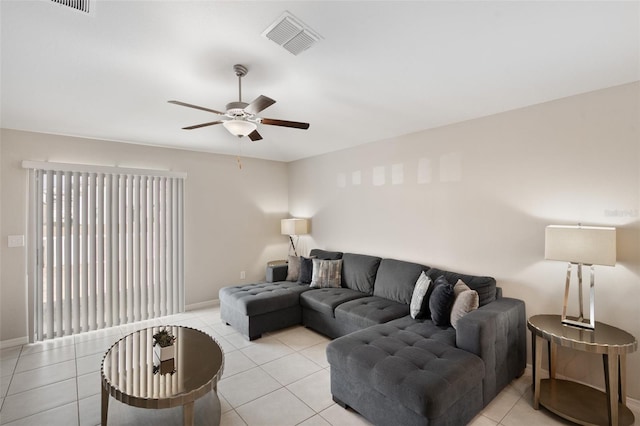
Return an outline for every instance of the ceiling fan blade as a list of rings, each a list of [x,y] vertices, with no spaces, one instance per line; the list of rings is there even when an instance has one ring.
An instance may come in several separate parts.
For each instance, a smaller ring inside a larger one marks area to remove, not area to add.
[[[277,101],[265,96],[261,95],[252,102],[244,109],[246,113],[253,114],[257,114],[275,103]]]
[[[309,123],[297,122],[283,120],[264,118],[262,118],[261,121],[262,124],[280,126],[293,128],[304,129],[308,129],[310,125]]]
[[[255,130],[249,134],[248,137],[253,141],[255,141],[263,139],[262,137],[257,130]]]
[[[223,121],[219,121],[221,120],[217,121],[205,123],[186,127],[181,128],[184,130],[191,130],[208,126],[219,124],[223,123]]]
[[[190,104],[175,100],[171,100],[167,102],[177,105],[188,107],[205,111],[220,115],[225,115],[225,113],[221,112],[211,109],[195,105]]]

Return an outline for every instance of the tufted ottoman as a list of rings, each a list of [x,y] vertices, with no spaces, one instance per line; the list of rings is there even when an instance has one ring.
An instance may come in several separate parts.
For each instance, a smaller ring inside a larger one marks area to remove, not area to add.
[[[430,320],[416,321],[407,316],[390,322],[355,332],[332,341],[327,348],[327,355],[331,368],[331,389],[334,400],[343,406],[350,406],[368,419],[374,419],[380,424],[425,425],[465,425],[483,408],[482,382],[485,373],[483,361],[473,354],[455,347],[455,330],[449,327],[436,327]]]
[[[302,315],[299,300],[300,294],[310,289],[308,286],[290,282],[254,284],[222,288],[219,294],[221,319],[233,327],[250,340],[254,340],[258,338],[265,332],[277,330],[301,323]]]

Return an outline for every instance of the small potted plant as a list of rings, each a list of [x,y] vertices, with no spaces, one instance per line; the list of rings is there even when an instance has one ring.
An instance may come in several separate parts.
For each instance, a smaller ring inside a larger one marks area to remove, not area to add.
[[[167,360],[171,359],[175,357],[175,349],[174,344],[176,337],[171,334],[167,329],[162,329],[153,335],[154,343],[154,352],[157,352],[158,357],[161,362]]]

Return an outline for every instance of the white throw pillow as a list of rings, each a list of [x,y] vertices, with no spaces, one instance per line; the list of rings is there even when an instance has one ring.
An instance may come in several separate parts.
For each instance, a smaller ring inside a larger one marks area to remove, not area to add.
[[[413,293],[410,305],[410,313],[411,317],[415,319],[425,313],[423,307],[426,301],[426,309],[428,309],[428,300],[424,300],[429,288],[432,283],[430,277],[426,275],[424,271],[423,271],[416,282]]]

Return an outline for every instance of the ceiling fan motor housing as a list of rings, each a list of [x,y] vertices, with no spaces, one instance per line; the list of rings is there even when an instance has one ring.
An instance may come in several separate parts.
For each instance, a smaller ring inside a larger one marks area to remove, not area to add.
[[[245,102],[231,102],[226,105],[226,113],[231,116],[235,117],[239,117],[246,116],[247,114],[244,110],[249,104]]]

